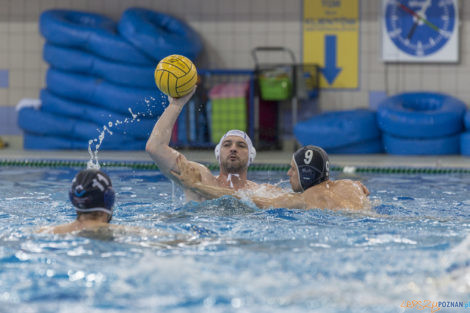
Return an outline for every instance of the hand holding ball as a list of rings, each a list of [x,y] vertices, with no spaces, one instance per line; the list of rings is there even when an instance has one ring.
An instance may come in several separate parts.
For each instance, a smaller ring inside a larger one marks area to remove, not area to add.
[[[154,75],[157,87],[165,94],[171,97],[176,98],[183,97],[192,91],[197,81],[197,70],[193,63],[187,58],[181,55],[170,55],[161,60],[156,67]]]

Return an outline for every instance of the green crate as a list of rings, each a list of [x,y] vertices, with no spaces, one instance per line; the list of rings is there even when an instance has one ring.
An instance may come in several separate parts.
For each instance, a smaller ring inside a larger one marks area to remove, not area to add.
[[[275,76],[261,75],[259,77],[259,84],[261,96],[262,100],[273,100],[277,101],[281,100],[285,100],[291,97],[292,89],[292,81],[286,74],[282,75]]]

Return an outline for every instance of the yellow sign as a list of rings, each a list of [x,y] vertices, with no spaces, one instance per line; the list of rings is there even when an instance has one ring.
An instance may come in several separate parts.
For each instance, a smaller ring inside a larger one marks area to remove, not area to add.
[[[312,63],[319,64],[321,73],[320,78],[320,88],[358,88],[358,80],[359,8],[359,0],[304,0],[303,37],[303,62],[307,64]]]

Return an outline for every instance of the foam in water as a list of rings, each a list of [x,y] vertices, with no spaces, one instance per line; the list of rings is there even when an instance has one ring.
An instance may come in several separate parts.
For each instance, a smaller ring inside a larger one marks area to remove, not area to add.
[[[251,201],[251,198],[257,196],[255,197],[270,198],[274,198],[291,192],[293,191],[289,188],[279,188],[282,190],[276,189],[278,188],[273,188],[268,185],[264,184],[260,184],[259,188],[253,189],[239,189],[236,193],[241,199]]]

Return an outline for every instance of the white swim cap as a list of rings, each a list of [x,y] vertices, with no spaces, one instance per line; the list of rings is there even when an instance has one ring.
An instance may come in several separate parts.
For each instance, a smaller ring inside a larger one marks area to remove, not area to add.
[[[217,145],[214,150],[216,158],[220,165],[220,151],[221,145],[224,139],[229,136],[236,136],[240,137],[245,140],[248,146],[249,153],[249,157],[247,166],[249,166],[254,160],[256,156],[256,150],[253,145],[251,140],[247,134],[243,131],[239,130],[230,130],[225,134],[224,134]]]

